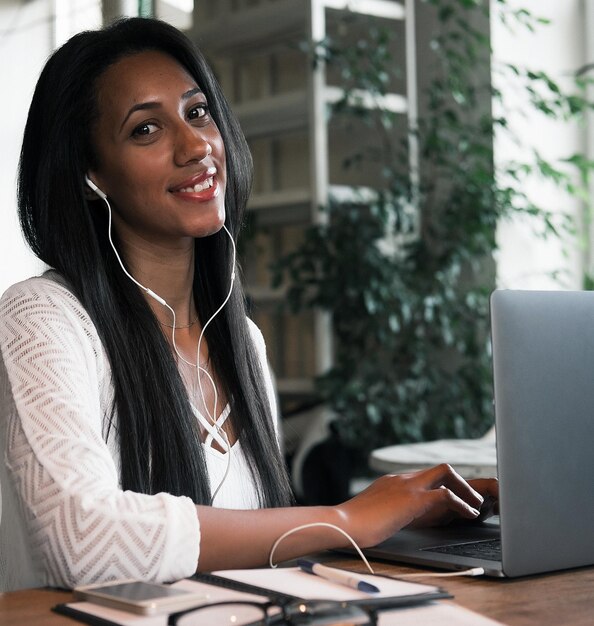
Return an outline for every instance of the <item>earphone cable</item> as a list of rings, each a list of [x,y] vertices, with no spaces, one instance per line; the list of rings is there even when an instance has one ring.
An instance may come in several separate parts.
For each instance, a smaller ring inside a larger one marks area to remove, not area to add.
[[[200,334],[197,346],[197,355],[196,362],[198,368],[203,370],[208,376],[214,387],[214,382],[206,370],[198,365],[202,340],[206,329],[213,320],[223,309],[229,300],[232,294],[235,278],[236,246],[232,236],[225,225],[223,223],[223,227],[229,238],[232,245],[232,270],[229,290],[226,297],[223,302],[215,312],[204,325]],[[220,428],[215,420],[217,405],[216,395],[215,397],[214,409],[213,411],[214,415],[209,413],[209,417],[210,417],[217,430]],[[204,396],[201,380],[199,376],[198,381],[201,394],[204,402]],[[204,403],[205,407],[208,413],[208,409]]]
[[[201,395],[204,407],[220,439],[224,442],[227,452],[227,460],[225,472],[221,480],[211,496],[210,503],[212,505],[216,496],[219,492],[229,473],[231,462],[231,446],[227,434],[215,417],[217,412],[218,398],[218,391],[215,383],[209,372],[200,365],[200,350],[203,337],[206,328],[225,306],[230,298],[232,293],[235,278],[236,246],[232,236],[223,223],[223,227],[231,242],[233,251],[232,258],[232,269],[230,286],[227,296],[223,302],[202,328],[198,341],[196,362],[192,363],[186,360],[178,349],[175,338],[176,316],[174,309],[162,298],[150,289],[143,285],[128,272],[113,241],[112,234],[112,208],[106,195],[102,192],[97,194],[105,201],[108,211],[108,240],[121,268],[126,276],[143,291],[170,311],[173,317],[172,336],[172,343],[174,351],[183,362],[197,369],[199,390]],[[212,386],[214,395],[213,412],[209,411],[205,397],[201,379],[200,372],[204,373]],[[94,183],[87,178],[89,185],[95,192],[100,191]]]
[[[351,536],[343,529],[333,524],[325,522],[314,522],[295,527],[287,531],[277,538],[272,547],[269,554],[269,566],[272,568],[276,568],[278,564],[274,564],[274,555],[278,547],[283,540],[289,536],[299,531],[315,527],[324,527],[332,529],[338,532],[348,539],[353,546],[371,574],[376,574],[359,546]]]
[[[219,436],[223,438],[226,444],[227,450],[227,460],[225,472],[221,480],[211,496],[210,504],[212,505],[216,496],[222,487],[230,471],[231,459],[231,446],[227,434],[219,423],[216,418],[218,397],[216,386],[209,372],[199,365],[200,352],[202,340],[206,329],[212,321],[222,310],[229,300],[232,294],[235,278],[236,246],[233,238],[225,224],[222,225],[227,234],[232,245],[232,265],[230,285],[227,295],[223,302],[215,312],[204,325],[200,334],[197,346],[197,351],[196,364],[197,368],[205,373],[210,381],[215,393],[213,411],[212,415],[209,413],[204,394],[201,378],[202,377],[198,376],[198,383],[204,406]]]

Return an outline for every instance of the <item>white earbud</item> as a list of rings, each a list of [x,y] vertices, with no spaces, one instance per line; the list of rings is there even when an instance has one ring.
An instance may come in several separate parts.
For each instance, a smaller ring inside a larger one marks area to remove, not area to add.
[[[92,190],[94,192],[103,200],[105,201],[107,198],[106,194],[92,181],[88,175],[85,175],[85,181],[86,183]]]

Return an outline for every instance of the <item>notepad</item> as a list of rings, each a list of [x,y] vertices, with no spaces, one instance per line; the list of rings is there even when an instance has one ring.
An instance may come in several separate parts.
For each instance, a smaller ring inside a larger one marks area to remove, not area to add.
[[[306,599],[322,599],[340,601],[355,601],[362,600],[367,602],[375,599],[402,598],[425,595],[430,596],[440,593],[440,589],[434,586],[388,578],[383,576],[357,574],[358,578],[380,588],[379,593],[370,594],[302,571],[298,568],[279,568],[275,569],[265,568],[266,569],[229,570],[214,572],[215,575],[237,582],[280,593]]]

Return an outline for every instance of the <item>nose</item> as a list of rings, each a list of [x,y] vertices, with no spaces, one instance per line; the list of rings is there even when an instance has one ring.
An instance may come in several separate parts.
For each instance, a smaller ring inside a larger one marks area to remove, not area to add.
[[[183,125],[176,134],[175,155],[175,160],[178,165],[185,165],[192,162],[200,162],[212,153],[212,147],[206,137],[202,134],[201,129],[188,125]]]

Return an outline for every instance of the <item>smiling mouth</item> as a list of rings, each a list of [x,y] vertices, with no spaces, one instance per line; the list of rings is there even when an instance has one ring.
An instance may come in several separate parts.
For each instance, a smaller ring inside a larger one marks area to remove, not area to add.
[[[203,181],[194,185],[190,187],[184,187],[176,190],[177,192],[186,193],[198,193],[206,190],[214,186],[214,176],[211,176]]]

